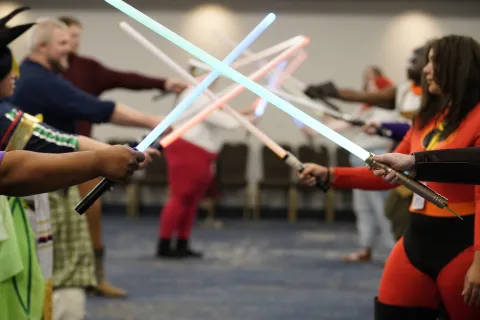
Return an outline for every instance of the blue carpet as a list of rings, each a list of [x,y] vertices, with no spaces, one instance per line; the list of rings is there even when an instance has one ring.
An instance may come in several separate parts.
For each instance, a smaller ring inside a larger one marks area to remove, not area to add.
[[[125,300],[101,298],[89,298],[87,320],[160,320],[164,319],[187,320],[270,320],[293,320],[373,319],[373,301],[386,256],[384,252],[377,255],[374,263],[347,265],[342,262],[343,256],[357,247],[354,225],[326,225],[304,222],[293,224],[263,221],[259,222],[224,221],[224,228],[217,229],[200,225],[196,227],[194,238],[194,248],[206,251],[206,258],[200,261],[165,262],[153,258],[156,238],[157,220],[151,216],[132,221],[123,217],[107,216],[104,221],[105,238],[107,249],[107,277],[115,284],[128,290],[130,297]]]

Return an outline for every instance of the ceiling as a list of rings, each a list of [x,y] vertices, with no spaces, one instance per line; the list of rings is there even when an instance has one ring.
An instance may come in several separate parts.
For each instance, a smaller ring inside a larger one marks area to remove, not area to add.
[[[480,16],[480,0],[465,1],[443,0],[430,1],[418,0],[405,0],[401,1],[395,0],[355,0],[259,0],[233,0],[211,1],[177,0],[127,0],[126,2],[139,9],[160,10],[186,10],[195,6],[207,3],[218,3],[237,11],[250,12],[269,11],[286,12],[284,11],[301,13],[305,12],[359,14],[393,14],[409,10],[418,10],[441,16],[463,16],[467,17]],[[103,0],[22,0],[20,2],[35,9],[86,9],[109,10],[114,9]]]

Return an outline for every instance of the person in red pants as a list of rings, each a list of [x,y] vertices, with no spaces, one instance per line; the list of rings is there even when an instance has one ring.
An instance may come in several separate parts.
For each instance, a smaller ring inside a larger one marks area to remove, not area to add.
[[[449,207],[461,216],[461,220],[446,209],[441,209],[417,195],[413,197],[410,209],[412,214],[408,230],[395,246],[388,258],[380,284],[378,296],[375,301],[375,320],[437,320],[441,304],[446,310],[450,320],[471,320],[480,319],[480,188],[473,185],[424,182],[429,187],[449,199]],[[424,151],[480,146],[480,45],[470,37],[451,35],[432,41],[428,47],[428,62],[424,69],[423,103],[410,130],[394,152],[408,154]],[[378,190],[390,188],[394,186],[373,174],[368,168],[327,168],[308,163],[300,178],[305,184],[314,185],[313,175],[329,183],[336,188]]]
[[[187,258],[192,257],[201,258],[202,254],[191,249],[189,243],[190,236],[200,202],[214,185],[215,167],[217,155],[223,145],[225,130],[238,128],[240,124],[233,118],[222,110],[216,110],[207,118],[190,129],[180,138],[163,150],[166,160],[169,189],[168,199],[161,213],[158,242],[156,256],[162,258]],[[189,120],[211,103],[210,99],[202,94],[180,117],[172,126],[174,130]],[[242,113],[252,121],[256,118],[253,114],[254,109],[250,109]],[[176,247],[172,246],[171,239],[175,235],[177,239]],[[191,90],[186,90],[180,98],[184,98]],[[194,76],[200,75],[195,73],[196,69],[192,67],[191,72]],[[215,81],[210,87],[214,87]]]

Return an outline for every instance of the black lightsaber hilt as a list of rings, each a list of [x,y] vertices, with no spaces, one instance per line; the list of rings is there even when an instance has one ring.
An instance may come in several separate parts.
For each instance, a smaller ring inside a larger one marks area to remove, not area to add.
[[[113,181],[103,178],[100,183],[99,183],[80,201],[75,208],[78,213],[82,215],[106,192],[111,190],[116,183]]]
[[[382,137],[388,138],[392,138],[393,132],[390,130],[382,127],[378,127],[376,131],[377,135],[381,136]]]
[[[412,191],[426,200],[434,204],[438,207],[442,209],[448,207],[448,199],[437,193],[423,184],[403,173],[397,171],[383,164],[376,162],[373,158],[374,154],[370,154],[372,155],[365,161],[367,165],[375,169],[383,169],[388,173],[393,172],[396,176],[398,183],[406,187]]]
[[[105,178],[102,178],[101,182],[96,185],[77,205],[75,209],[78,213],[82,215],[105,193],[113,189],[116,183],[116,182],[109,180]],[[156,142],[149,146],[162,152],[163,148],[160,143]],[[133,146],[129,145],[133,148]]]
[[[157,101],[162,99],[166,96],[170,94],[170,93],[166,91],[162,91],[162,92],[152,97],[152,101]]]
[[[365,121],[348,116],[344,114],[343,113],[339,107],[328,100],[324,97],[319,97],[319,99],[323,102],[329,107],[339,113],[340,115],[336,116],[330,115],[331,116],[338,119],[346,121],[350,123],[355,126],[362,126],[366,125]],[[381,127],[377,129],[376,134],[382,137],[389,138],[391,138],[393,134],[391,130],[384,128]]]
[[[336,105],[331,102],[324,97],[322,96],[317,97],[330,108],[337,112],[341,113],[341,109]]]
[[[298,172],[301,173],[304,171],[305,167],[303,163],[297,158],[292,154],[288,151],[287,153],[283,159],[287,165],[288,165]],[[316,186],[324,192],[327,193],[330,188],[330,186],[328,180],[324,182],[320,178],[316,177]]]
[[[362,127],[366,125],[366,122],[362,120],[353,118],[347,117],[344,115],[341,117],[339,117],[340,119],[348,122],[355,126],[359,126]],[[376,135],[387,138],[391,138],[393,133],[392,132],[391,130],[381,127],[380,127],[376,129]]]

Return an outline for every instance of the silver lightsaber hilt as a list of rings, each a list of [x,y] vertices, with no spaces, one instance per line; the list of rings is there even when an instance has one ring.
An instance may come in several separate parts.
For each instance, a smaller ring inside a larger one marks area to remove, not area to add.
[[[289,152],[288,151],[283,159],[288,166],[289,166],[295,170],[299,173],[301,173],[304,171],[305,167],[303,163],[291,153]],[[323,181],[318,177],[316,177],[316,186],[325,193],[329,191],[330,187],[329,182],[327,181]]]
[[[434,204],[441,209],[448,208],[448,199],[437,193],[423,184],[403,173],[397,171],[383,164],[377,162],[373,159],[374,155],[372,153],[369,158],[365,161],[367,165],[375,169],[382,169],[388,173],[393,172],[396,176],[397,182],[412,191],[426,200]]]

